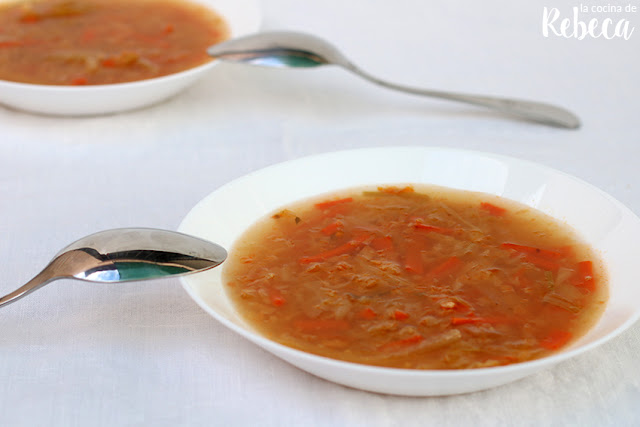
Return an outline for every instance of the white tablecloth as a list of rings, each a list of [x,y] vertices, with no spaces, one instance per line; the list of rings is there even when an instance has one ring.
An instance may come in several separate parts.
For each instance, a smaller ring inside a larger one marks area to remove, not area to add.
[[[334,41],[354,61],[378,76],[423,87],[535,99],[561,104],[575,111],[585,123],[578,132],[540,126],[464,105],[409,96],[377,88],[340,69],[278,70],[219,64],[203,81],[168,101],[143,110],[101,117],[69,118],[39,116],[0,107],[0,294],[7,293],[28,280],[63,246],[90,232],[116,227],[141,226],[175,229],[188,210],[200,199],[223,184],[246,173],[277,162],[345,148],[398,145],[459,147],[499,153],[535,161],[577,176],[605,190],[635,211],[640,213],[640,188],[637,182],[640,151],[640,12],[583,14],[583,18],[626,18],[636,29],[629,39],[542,37],[542,7],[555,7],[567,18],[578,4],[566,1],[451,0],[446,2],[339,0],[312,1],[264,0],[264,28],[306,30]],[[0,425],[102,426],[125,425],[280,425],[303,426],[348,425],[376,426],[399,425],[640,425],[640,323],[594,351],[517,382],[479,393],[441,398],[407,398],[379,395],[337,386],[294,368],[229,331],[206,314],[187,296],[177,280],[100,286],[63,279],[0,311]],[[607,1],[595,4],[626,6],[629,2]]]

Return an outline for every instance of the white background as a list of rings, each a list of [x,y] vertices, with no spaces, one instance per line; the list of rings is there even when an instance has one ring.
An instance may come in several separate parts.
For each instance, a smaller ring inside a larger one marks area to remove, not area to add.
[[[144,110],[102,117],[68,118],[39,116],[0,107],[0,294],[8,293],[31,278],[63,246],[84,235],[107,228],[141,226],[174,229],[198,200],[228,181],[261,167],[298,157],[345,148],[398,145],[459,147],[499,153],[535,161],[577,176],[605,190],[638,213],[640,209],[640,189],[637,182],[640,133],[640,13],[581,15],[585,18],[626,18],[636,29],[629,40],[543,38],[541,28],[543,6],[556,7],[568,18],[575,3],[559,0],[518,2],[503,0],[430,2],[414,0],[327,0],[321,1],[263,0],[264,28],[305,30],[332,40],[355,62],[380,77],[428,88],[527,98],[560,104],[577,112],[585,125],[575,132],[526,123],[464,105],[413,97],[377,88],[340,69],[276,70],[220,64],[201,82],[171,100]],[[223,328],[192,302],[176,280],[101,286],[64,280],[52,284],[22,300],[0,310],[0,425],[106,426],[121,425],[363,425],[640,425],[640,324],[592,352],[515,383],[475,394],[436,398],[405,398],[372,394],[335,385],[294,368]],[[584,0],[584,4],[625,5],[630,2]]]

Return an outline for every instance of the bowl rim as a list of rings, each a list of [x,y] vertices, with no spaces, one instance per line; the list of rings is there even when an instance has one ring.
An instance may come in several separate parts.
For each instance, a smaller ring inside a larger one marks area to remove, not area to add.
[[[449,377],[480,377],[489,374],[507,374],[522,371],[532,371],[562,362],[598,347],[623,333],[640,319],[640,308],[636,308],[627,320],[605,335],[590,342],[569,348],[537,359],[500,366],[466,369],[416,369],[384,367],[340,360],[307,352],[283,345],[258,333],[235,324],[218,313],[205,302],[189,284],[190,276],[180,278],[183,287],[189,295],[202,308],[225,326],[249,340],[265,348],[269,347],[308,361],[320,361],[335,368],[346,368],[364,373],[374,371],[378,374],[413,378],[420,377],[428,378]],[[333,151],[309,155],[269,165],[236,178],[215,189],[194,205],[179,224],[178,231],[189,233],[187,227],[195,212],[218,193],[246,181],[254,180],[256,176],[270,172],[275,169],[300,162],[315,160],[320,161],[336,156],[352,154],[393,151],[419,152],[423,153],[434,152],[446,152],[472,155],[530,167],[539,171],[557,175],[579,184],[604,197],[626,216],[640,223],[640,218],[631,210],[615,198],[599,188],[578,177],[543,164],[511,156],[484,151],[442,146],[377,146]],[[594,329],[601,320],[600,318],[590,329]]]

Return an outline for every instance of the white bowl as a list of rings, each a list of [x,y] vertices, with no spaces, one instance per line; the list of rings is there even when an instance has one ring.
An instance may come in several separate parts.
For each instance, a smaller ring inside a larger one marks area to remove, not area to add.
[[[223,324],[256,344],[298,367],[325,379],[356,388],[383,393],[420,396],[466,393],[497,386],[523,377],[594,348],[622,332],[640,318],[640,294],[635,267],[640,255],[640,220],[619,202],[591,185],[563,173],[533,163],[492,154],[441,148],[401,147],[366,149],[338,152],[309,157],[280,164],[249,174],[220,188],[205,198],[191,210],[179,227],[180,231],[205,238],[230,248],[237,237],[257,219],[290,202],[339,189],[370,184],[411,183],[425,183],[499,195],[534,207],[569,224],[593,247],[601,253],[607,267],[610,281],[610,297],[605,312],[596,326],[577,342],[557,354],[533,361],[498,367],[461,370],[413,370],[375,367],[334,360],[299,351],[268,340],[257,333],[240,317],[227,297],[221,282],[221,268],[183,278],[184,287],[200,306]]]
[[[184,71],[161,77],[139,81],[115,84],[79,86],[66,86],[27,84],[0,80],[0,103],[17,109],[52,115],[72,115],[76,116],[106,114],[135,109],[156,103],[178,93],[205,75],[218,61],[213,61]],[[261,16],[258,0],[191,0],[212,9],[225,18],[230,28],[230,37],[236,37],[255,32],[259,29]],[[15,0],[0,0],[1,3]]]

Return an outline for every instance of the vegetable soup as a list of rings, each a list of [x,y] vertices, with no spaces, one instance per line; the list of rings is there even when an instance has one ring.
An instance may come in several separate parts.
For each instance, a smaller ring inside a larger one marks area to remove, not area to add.
[[[127,82],[152,78],[171,74],[201,65],[211,60],[206,51],[207,47],[228,38],[229,30],[223,18],[203,6],[181,0],[37,0],[0,3],[0,79],[17,82],[52,85],[95,85]]]
[[[235,243],[223,272],[225,287],[240,314],[261,334],[284,345],[331,358],[372,365],[417,369],[452,369],[490,367],[536,359],[557,351],[583,335],[597,320],[604,310],[608,293],[603,267],[598,257],[567,226],[530,207],[495,196],[437,187],[400,186],[349,190],[319,199],[298,202],[258,222]]]

